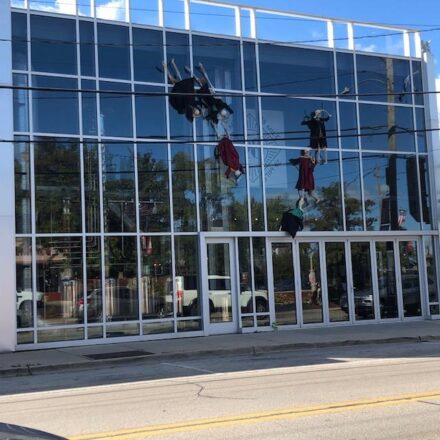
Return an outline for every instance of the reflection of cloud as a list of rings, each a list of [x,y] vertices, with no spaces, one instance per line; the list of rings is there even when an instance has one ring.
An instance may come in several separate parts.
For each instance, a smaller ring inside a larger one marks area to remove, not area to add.
[[[376,52],[377,50],[377,46],[374,44],[372,44],[364,46],[360,43],[356,43],[356,50],[359,50],[367,52]]]
[[[108,20],[123,21],[125,18],[125,0],[111,0],[108,2],[103,4],[96,7],[96,14],[97,18],[107,19]]]
[[[321,32],[317,31],[313,31],[311,35],[313,37],[311,38],[318,39],[326,39],[326,36]]]
[[[48,12],[53,12],[70,15],[76,15],[76,0],[55,0],[53,5],[39,4],[33,5],[32,8]]]

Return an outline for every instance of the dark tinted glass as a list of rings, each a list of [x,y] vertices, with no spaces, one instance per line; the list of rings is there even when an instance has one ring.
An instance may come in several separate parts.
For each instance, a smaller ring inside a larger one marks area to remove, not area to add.
[[[28,62],[27,57],[28,57],[27,44],[27,23],[25,14],[13,13],[12,16],[12,61],[13,69],[20,70],[26,70],[28,66]]]
[[[345,206],[346,229],[350,231],[359,231],[363,230],[363,219],[362,208],[361,187],[360,161],[358,153],[348,153],[344,152],[342,155],[344,196]],[[368,206],[365,207],[368,211]]]
[[[355,98],[350,96],[356,93],[355,85],[354,66],[354,59],[352,54],[338,52],[337,56],[338,90],[338,94],[343,95],[348,98]]]
[[[211,81],[215,88],[228,89],[241,89],[241,64],[240,45],[239,41],[197,36],[193,36],[193,50],[194,66],[198,66],[201,62],[206,70]]]
[[[71,74],[77,74],[77,58],[76,35],[75,21],[73,20],[41,16],[35,15],[31,15],[31,35],[32,45],[31,49],[32,57],[32,70],[37,71],[58,73]]]
[[[83,134],[88,135],[98,135],[97,105],[97,94],[93,92],[88,93],[83,91],[81,95],[82,107],[82,112]],[[93,91],[96,90],[96,82],[93,80],[82,80],[81,83],[82,90],[89,90]]]
[[[409,61],[381,57],[362,55],[357,55],[358,93],[363,96],[358,97],[363,100],[368,100],[389,102],[404,103],[408,104],[412,103],[411,94],[411,79]]]
[[[415,94],[414,95],[414,100],[415,104],[419,105],[423,105],[424,103],[424,95],[418,92],[423,92],[422,70],[422,66],[420,61],[413,61],[412,63],[412,67],[413,85]]]
[[[131,95],[122,93],[118,94],[111,93],[113,94],[100,93],[100,111],[101,133],[103,136],[128,137],[132,137],[133,133],[133,128]],[[100,81],[99,86],[101,91],[109,90],[107,91],[130,92],[131,88],[129,84],[122,83],[106,82]]]
[[[107,78],[130,79],[130,57],[129,34],[127,27],[110,25],[106,24],[98,23],[98,45],[99,67],[99,76]]]
[[[259,148],[248,148],[248,156],[249,164],[247,172],[249,180],[251,215],[252,230],[257,231],[264,230],[264,218],[263,195],[263,184],[262,173],[261,158],[262,150]]]
[[[260,122],[259,113],[260,115],[259,109],[258,98],[248,97],[245,98],[246,110],[246,114],[245,118],[247,129],[247,138],[252,144],[252,139],[260,139]]]
[[[427,152],[426,130],[425,120],[424,109],[422,108],[415,108],[416,124],[416,128],[417,132],[416,133],[418,145],[418,151],[421,152]]]
[[[359,109],[360,113],[361,143],[363,149],[401,151],[415,151],[415,145],[413,129],[413,117],[411,108],[388,105],[382,105],[360,104]]]
[[[141,231],[149,232],[170,231],[169,187],[168,164],[168,154],[167,145],[162,144],[150,145],[144,145],[137,146],[139,201],[139,218]]]
[[[35,132],[48,133],[79,134],[79,112],[78,93],[65,91],[42,91],[34,90],[32,96],[33,127]],[[60,88],[78,90],[78,83],[76,79],[39,76],[33,75],[31,84],[35,87],[48,88]]]
[[[254,43],[243,42],[243,47],[244,73],[245,89],[248,91],[257,91],[257,76],[256,53],[256,48]]]
[[[136,129],[137,137],[142,138],[154,137],[155,138],[164,138],[167,136],[166,123],[166,96],[136,95],[135,99],[136,113]],[[163,93],[164,89],[161,87],[135,85],[135,91],[143,93]]]
[[[100,211],[100,197],[99,174],[99,169],[98,144],[91,143],[83,143],[84,182],[86,232],[90,233],[99,232],[101,231]]]
[[[359,145],[359,139],[357,127],[358,127],[357,120],[356,104],[352,103],[344,102],[339,101],[339,106],[340,128],[340,133],[341,147],[348,149],[357,149]]]
[[[29,131],[29,93],[26,89],[28,85],[28,78],[26,74],[13,74],[13,85],[21,87],[13,90],[13,104],[14,126],[14,131],[20,131],[25,132]]]
[[[31,191],[30,168],[30,144],[27,142],[21,142],[18,140],[28,140],[28,138],[23,138],[19,137],[14,144],[14,157],[15,179],[15,219],[16,233],[31,233]]]
[[[316,94],[331,94],[335,93],[333,52],[277,46],[266,44],[259,46],[259,51],[261,90],[262,92]]]
[[[133,52],[134,74],[134,81],[156,82],[163,83],[164,79],[164,75],[156,67],[161,68],[164,57],[163,50],[163,35],[161,31],[133,28]]]
[[[86,76],[95,76],[95,45],[94,30],[94,26],[92,22],[80,21],[79,26],[80,35],[81,67],[81,75]]]

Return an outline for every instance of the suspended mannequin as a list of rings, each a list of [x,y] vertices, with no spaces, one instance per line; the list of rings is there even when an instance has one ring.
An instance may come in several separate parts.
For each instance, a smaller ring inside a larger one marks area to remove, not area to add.
[[[318,163],[321,162],[321,151],[323,152],[324,158],[324,163],[327,163],[327,143],[325,122],[329,120],[331,116],[326,110],[322,109],[318,109],[310,113],[310,116],[305,116],[302,122],[302,125],[307,125],[310,131],[310,147],[315,150],[315,158]]]
[[[280,228],[281,232],[282,231],[288,232],[294,239],[297,233],[297,232],[303,230],[303,220],[304,212],[302,208],[304,203],[304,199],[299,199],[296,204],[295,208],[289,210],[283,213]]]
[[[296,159],[290,159],[289,162],[293,165],[299,167],[299,173],[297,182],[296,187],[301,200],[305,203],[305,207],[308,203],[305,196],[308,195],[316,201],[314,202],[319,204],[320,200],[314,192],[315,188],[315,183],[313,174],[316,162],[310,155],[310,148],[305,149],[301,150],[301,156]]]

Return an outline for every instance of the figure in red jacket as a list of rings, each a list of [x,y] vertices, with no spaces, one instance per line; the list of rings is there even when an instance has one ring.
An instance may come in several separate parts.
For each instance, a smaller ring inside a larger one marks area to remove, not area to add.
[[[216,156],[221,158],[223,163],[227,168],[225,175],[227,178],[231,178],[231,172],[236,180],[245,172],[244,168],[241,164],[239,154],[235,147],[229,138],[225,136],[220,141],[217,146],[216,151]]]

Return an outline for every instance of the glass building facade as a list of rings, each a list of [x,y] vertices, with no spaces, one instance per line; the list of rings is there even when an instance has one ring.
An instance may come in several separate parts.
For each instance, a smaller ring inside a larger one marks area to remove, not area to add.
[[[150,339],[345,324],[429,318],[439,314],[439,240],[431,132],[426,128],[430,110],[426,97],[426,66],[416,34],[402,30],[387,30],[389,36],[372,45],[368,26],[307,17],[298,18],[241,7],[215,7],[209,3],[164,1],[146,11],[133,0],[124,8],[106,9],[104,2],[67,2],[63,9],[55,2],[13,0],[11,9],[15,193],[16,344],[18,348],[89,343],[102,340]],[[159,67],[172,59],[182,69],[194,70],[202,62],[217,92],[234,109],[229,132],[247,172],[236,184],[228,179],[215,155],[216,133],[206,121],[197,118],[192,124],[170,106],[167,95],[172,87]],[[282,213],[296,204],[298,169],[290,164],[311,141],[302,119],[318,108],[327,110],[328,163],[315,167],[316,194],[321,201],[305,207],[304,230],[293,240],[279,229]],[[322,28],[324,38],[305,38],[314,27]],[[206,14],[218,17],[206,25]]]

